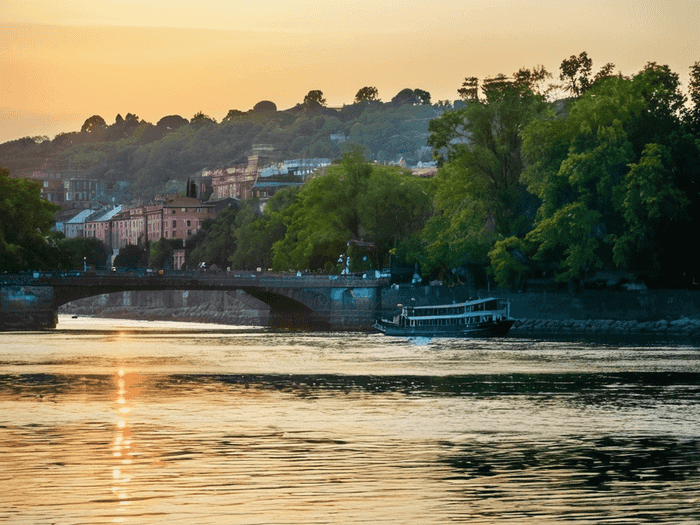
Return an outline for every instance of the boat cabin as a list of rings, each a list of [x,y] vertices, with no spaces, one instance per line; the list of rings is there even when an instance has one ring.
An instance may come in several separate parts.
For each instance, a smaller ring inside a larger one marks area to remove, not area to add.
[[[492,322],[496,322],[509,317],[509,304],[494,298],[489,298],[450,305],[430,306],[403,306],[402,311],[397,321],[400,326],[410,327],[445,326],[478,324]]]

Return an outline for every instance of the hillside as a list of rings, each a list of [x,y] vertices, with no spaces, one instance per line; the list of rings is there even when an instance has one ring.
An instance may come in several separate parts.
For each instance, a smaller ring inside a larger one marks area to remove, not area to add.
[[[111,125],[98,115],[87,118],[80,132],[61,133],[51,140],[46,137],[28,137],[0,144],[0,164],[8,168],[15,175],[27,174],[37,170],[66,172],[108,182],[129,181],[132,196],[149,198],[167,188],[182,187],[188,177],[205,168],[213,169],[245,162],[246,156],[252,153],[254,145],[265,145],[266,161],[273,162],[291,158],[340,157],[349,143],[363,145],[367,159],[382,162],[398,161],[401,157],[410,163],[430,160],[430,150],[427,146],[428,122],[444,112],[445,108],[398,99],[391,102],[363,102],[332,109],[313,103],[300,104],[288,110],[278,111],[273,102],[263,101],[247,112],[233,110],[219,123],[200,112],[189,120],[178,115],[165,116],[155,124],[140,120],[137,115],[117,116]]]

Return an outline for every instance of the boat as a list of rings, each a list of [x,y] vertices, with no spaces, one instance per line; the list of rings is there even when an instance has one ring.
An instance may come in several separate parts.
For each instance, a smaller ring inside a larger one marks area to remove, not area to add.
[[[391,319],[381,319],[374,324],[374,328],[386,335],[394,336],[423,337],[472,337],[476,338],[506,336],[515,321],[510,315],[510,303],[497,298],[490,297],[456,304],[423,306],[414,306],[398,305],[402,311]]]

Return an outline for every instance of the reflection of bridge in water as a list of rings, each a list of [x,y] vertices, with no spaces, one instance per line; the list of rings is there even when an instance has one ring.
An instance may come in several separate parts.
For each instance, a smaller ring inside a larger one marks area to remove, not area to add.
[[[164,274],[118,274],[94,272],[59,272],[55,271],[0,275],[0,330],[32,330],[56,327],[58,307],[77,299],[123,291],[176,290],[241,290],[270,306],[270,324],[279,327],[339,330],[368,330],[381,311],[381,288],[388,285],[387,279],[364,279],[355,277],[278,275],[274,274],[168,272]]]

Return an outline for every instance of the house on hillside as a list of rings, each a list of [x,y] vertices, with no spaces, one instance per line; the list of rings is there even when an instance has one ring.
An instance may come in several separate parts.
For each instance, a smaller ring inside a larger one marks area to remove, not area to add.
[[[212,194],[209,200],[217,200],[232,197],[241,200],[246,200],[252,198],[252,187],[258,175],[258,164],[259,158],[256,154],[248,157],[247,165],[211,170],[202,170],[201,177],[211,177]]]

